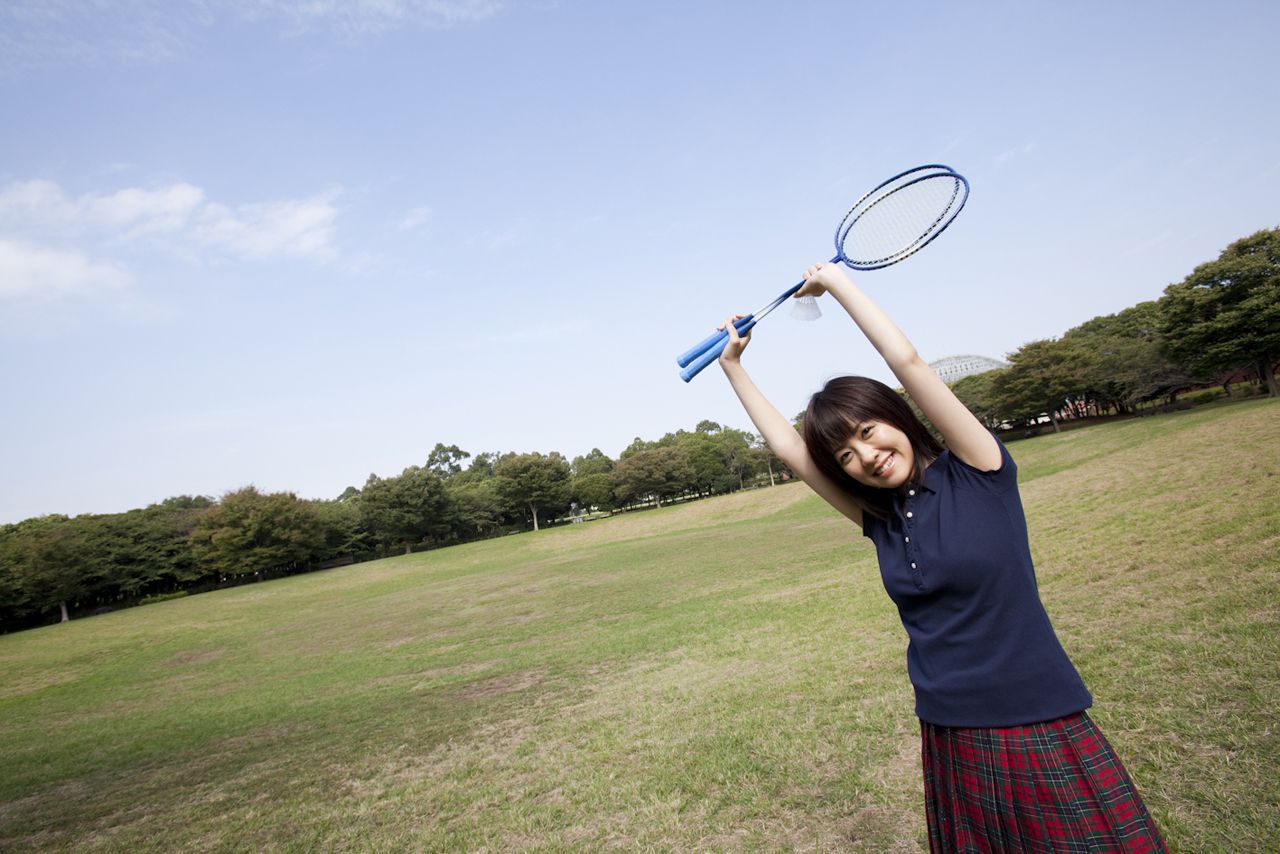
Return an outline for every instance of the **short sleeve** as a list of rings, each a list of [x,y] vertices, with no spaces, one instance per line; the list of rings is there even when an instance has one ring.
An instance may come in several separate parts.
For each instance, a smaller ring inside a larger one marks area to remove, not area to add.
[[[879,523],[879,519],[865,509],[863,509],[861,517],[861,529],[863,537],[870,539],[874,542],[875,540],[873,529],[875,525]]]
[[[1003,442],[993,436],[1000,450],[1002,464],[999,469],[992,471],[982,471],[962,461],[950,453],[950,474],[957,485],[971,488],[1002,492],[1017,485],[1017,466]]]

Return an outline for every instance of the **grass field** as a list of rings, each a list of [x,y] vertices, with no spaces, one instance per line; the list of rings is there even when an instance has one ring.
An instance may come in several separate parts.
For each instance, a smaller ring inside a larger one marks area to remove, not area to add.
[[[905,635],[879,583],[872,547],[801,485],[795,484],[192,597],[0,638],[0,850],[766,850],[925,851],[917,724],[904,666]],[[1095,716],[1123,757],[1175,852],[1280,850],[1280,401],[1256,400],[1041,437],[1014,444],[1043,595],[1060,636],[1096,697]]]

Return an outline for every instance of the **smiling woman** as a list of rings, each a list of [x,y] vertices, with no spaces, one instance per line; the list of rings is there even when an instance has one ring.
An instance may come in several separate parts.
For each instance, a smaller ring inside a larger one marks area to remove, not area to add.
[[[744,407],[777,456],[874,543],[884,587],[896,605],[909,638],[907,661],[921,727],[926,811],[931,849],[936,852],[1089,850],[1158,852],[1167,848],[1121,762],[1087,714],[1093,699],[1060,643],[1040,599],[1013,458],[934,373],[892,321],[834,265],[810,266],[797,296],[834,295],[944,439],[946,448],[936,441],[899,395],[882,383],[862,377],[837,377],[811,398],[805,417],[803,440],[754,385],[739,362],[747,343],[730,320],[724,324],[730,340],[719,361]]]
[[[812,396],[804,418],[805,442],[808,448],[822,449],[812,457],[823,473],[836,482],[843,482],[865,510],[885,518],[890,510],[888,490],[900,487],[909,480],[919,480],[927,466],[942,453],[942,447],[916,417],[902,397],[882,383],[865,377],[847,376],[833,379],[819,392]]]

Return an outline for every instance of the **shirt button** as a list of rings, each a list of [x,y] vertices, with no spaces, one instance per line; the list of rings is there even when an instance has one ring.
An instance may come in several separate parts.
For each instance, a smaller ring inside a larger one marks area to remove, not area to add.
[[[915,494],[915,490],[913,489],[911,490],[909,490],[909,496],[914,496]]]
[[[916,563],[912,562],[911,564],[911,568],[914,569],[916,569]]]
[[[905,542],[909,543],[910,541],[910,540],[909,536],[905,536],[907,537],[904,537]]]
[[[909,511],[906,514],[907,518],[912,518],[913,516],[913,512]]]

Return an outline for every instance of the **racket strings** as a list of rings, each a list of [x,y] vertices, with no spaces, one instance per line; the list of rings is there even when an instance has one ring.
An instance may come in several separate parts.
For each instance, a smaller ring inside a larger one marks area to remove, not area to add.
[[[924,246],[945,228],[959,211],[967,195],[966,185],[953,172],[939,172],[885,187],[863,199],[850,211],[841,227],[840,252],[851,266],[873,268],[901,260]]]

